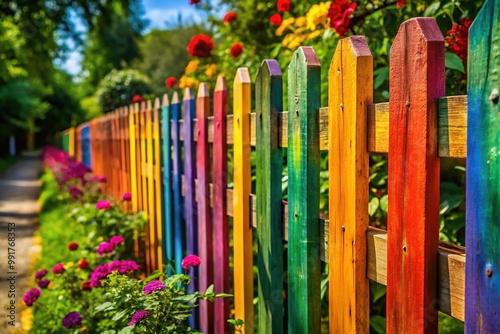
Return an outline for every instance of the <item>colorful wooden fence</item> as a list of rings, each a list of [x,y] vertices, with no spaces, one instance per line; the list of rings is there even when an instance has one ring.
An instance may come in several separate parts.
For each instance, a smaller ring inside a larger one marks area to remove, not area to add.
[[[500,82],[497,66],[500,11],[497,0],[489,0],[470,29],[468,96],[444,96],[444,40],[433,18],[418,18],[403,22],[390,52],[390,102],[373,104],[373,60],[364,36],[352,36],[339,42],[329,70],[328,107],[320,108],[320,64],[312,47],[299,47],[288,69],[288,94],[283,94],[282,72],[276,60],[263,60],[253,89],[247,68],[240,68],[234,78],[233,92],[228,92],[224,77],[218,77],[211,102],[208,86],[201,83],[196,94],[187,88],[181,100],[177,92],[158,101],[127,106],[90,122],[92,168],[108,178],[108,191],[119,200],[125,191],[133,192],[132,211],[144,210],[150,219],[145,232],[144,259],[148,273],[170,262],[179,272],[181,258],[190,253],[198,253],[203,263],[195,274],[201,292],[214,282],[216,291],[234,293],[234,318],[245,320],[244,333],[320,333],[320,260],[329,263],[329,319],[330,333],[369,333],[369,279],[387,286],[387,333],[437,333],[438,310],[464,322],[470,333],[500,333],[500,254],[500,209],[499,124],[498,106]],[[439,242],[439,157],[467,158],[467,248]],[[369,226],[368,211],[369,167],[368,153],[389,153],[389,199],[388,232]],[[218,298],[214,305],[202,301],[194,323],[205,333],[229,333],[230,300]],[[328,150],[329,168],[329,218],[319,213],[319,153]],[[285,153],[288,161],[288,202],[281,201],[281,175]],[[253,291],[252,233],[256,227],[258,291]],[[251,146],[256,149],[256,194],[251,194]],[[233,188],[228,189],[228,149],[233,145]],[[258,326],[254,327],[254,298],[258,294]],[[230,250],[228,216],[232,216],[233,246]],[[230,252],[233,257],[233,283],[230,287]],[[288,242],[287,260],[283,262],[283,240]],[[234,114],[226,115],[231,93]],[[289,112],[282,110],[284,97],[288,99]],[[256,91],[253,107],[250,90]]]

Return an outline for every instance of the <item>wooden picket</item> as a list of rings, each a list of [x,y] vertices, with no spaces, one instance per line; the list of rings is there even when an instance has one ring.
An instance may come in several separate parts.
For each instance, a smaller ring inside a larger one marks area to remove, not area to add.
[[[203,82],[196,93],[185,89],[182,104],[177,91],[153,102],[127,106],[62,134],[68,151],[70,131],[76,134],[73,152],[82,160],[82,129],[88,124],[93,171],[108,178],[106,191],[119,200],[124,191],[132,191],[131,211],[146,211],[148,222],[142,242],[136,241],[136,254],[143,257],[147,273],[170,263],[179,273],[184,255],[199,254],[203,263],[195,274],[198,286],[191,287],[202,292],[212,283],[216,292],[234,293],[234,317],[245,321],[244,333],[320,332],[320,261],[329,263],[329,317],[331,333],[370,333],[369,280],[387,285],[387,333],[437,333],[438,310],[464,322],[468,332],[493,333],[500,331],[498,303],[500,262],[498,254],[499,208],[498,147],[498,76],[495,68],[500,34],[499,0],[488,0],[470,30],[468,96],[444,96],[444,40],[433,18],[417,18],[403,22],[390,50],[390,102],[373,104],[373,59],[364,37],[354,36],[340,40],[329,68],[329,106],[320,108],[320,64],[311,46],[298,48],[288,68],[288,92],[283,94],[281,67],[275,60],[264,60],[255,79],[255,114],[250,100],[252,85],[248,69],[242,67],[235,73],[233,92],[228,92],[224,77],[218,77],[211,102],[208,86]],[[467,158],[467,249],[439,241],[439,157]],[[388,232],[368,226],[369,153],[389,153],[389,191]],[[231,317],[230,300],[226,298],[201,304],[191,323],[206,333],[229,333],[227,319]],[[329,151],[329,218],[319,213],[319,151]],[[253,250],[252,227],[256,229],[258,289],[253,291]],[[228,189],[228,145],[233,145],[234,181]],[[282,168],[288,168],[288,202],[282,201]],[[252,194],[251,149],[255,147],[256,194]],[[229,217],[233,217],[233,250],[229,249]],[[230,286],[230,251],[233,255],[234,286]],[[227,115],[229,95],[233,96],[233,115]],[[258,296],[257,321],[254,327],[254,298]],[[287,98],[290,111],[283,111],[283,98]],[[284,260],[283,244],[288,241],[287,256]]]

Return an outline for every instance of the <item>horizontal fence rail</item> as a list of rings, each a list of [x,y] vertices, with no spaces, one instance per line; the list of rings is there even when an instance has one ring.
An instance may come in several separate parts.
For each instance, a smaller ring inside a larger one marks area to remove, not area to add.
[[[188,289],[204,291],[213,282],[217,292],[234,292],[234,318],[245,320],[244,333],[320,332],[320,262],[329,263],[329,327],[331,333],[370,333],[370,280],[387,286],[387,333],[437,333],[438,310],[466,323],[467,331],[481,333],[500,332],[498,293],[498,237],[500,233],[498,166],[498,77],[490,59],[496,59],[498,51],[492,44],[500,37],[498,0],[488,0],[470,30],[468,95],[444,96],[444,39],[433,18],[416,18],[403,22],[391,48],[389,103],[373,103],[373,58],[364,37],[354,36],[340,40],[328,70],[329,92],[321,92],[320,64],[311,46],[298,48],[288,68],[288,84],[284,90],[280,65],[274,60],[263,60],[253,85],[245,67],[235,73],[233,90],[229,93],[224,76],[220,76],[212,94],[203,82],[195,93],[189,89],[154,101],[127,106],[77,127],[76,134],[68,130],[63,137],[63,146],[89,162],[96,173],[108,176],[107,191],[119,200],[125,190],[133,193],[131,211],[145,211],[149,220],[141,242],[136,242],[136,253],[143,257],[147,273],[171,263],[178,272],[183,255],[199,253],[203,264],[192,274],[200,279]],[[466,248],[439,241],[439,167],[442,158],[467,158]],[[388,154],[388,211],[387,231],[369,226],[368,205],[369,175],[369,154]],[[189,323],[207,333],[229,332],[230,300],[218,299],[214,304],[202,302]],[[328,151],[329,216],[319,212],[320,151]],[[282,199],[282,171],[288,168],[287,202]],[[328,107],[320,107],[321,94],[328,94]],[[254,324],[254,297],[260,297],[255,309],[259,322]],[[258,267],[256,292],[252,272]],[[233,103],[233,115],[227,115],[229,103]],[[230,273],[230,254],[233,258],[233,278]],[[282,110],[286,98],[289,111]],[[232,171],[233,185],[227,185]],[[252,263],[255,248],[257,263]],[[74,141],[77,149],[67,147]],[[256,177],[252,194],[252,176]],[[230,249],[230,225],[233,238]]]

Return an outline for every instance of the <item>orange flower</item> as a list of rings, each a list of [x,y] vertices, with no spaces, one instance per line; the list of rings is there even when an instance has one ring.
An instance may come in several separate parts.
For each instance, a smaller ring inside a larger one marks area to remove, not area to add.
[[[229,11],[231,12],[227,12],[224,16],[223,21],[225,24],[229,24],[231,23],[237,19],[237,14],[235,12]]]
[[[233,44],[230,50],[230,55],[235,58],[238,58],[241,54],[243,51],[243,45],[240,43],[238,42]]]
[[[272,24],[279,27],[280,26],[282,22],[282,18],[280,14],[275,14],[271,16],[270,19],[271,24]]]

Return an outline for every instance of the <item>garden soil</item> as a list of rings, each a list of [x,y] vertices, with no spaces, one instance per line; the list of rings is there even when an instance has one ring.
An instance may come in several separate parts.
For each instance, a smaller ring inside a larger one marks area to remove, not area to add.
[[[26,153],[2,175],[0,175],[0,308],[0,333],[26,333],[31,326],[31,310],[25,306],[22,300],[23,294],[29,289],[36,286],[33,278],[35,261],[40,252],[40,243],[34,235],[37,228],[38,215],[39,211],[38,199],[40,192],[40,183],[39,179],[41,170],[40,158],[38,153]],[[14,263],[9,263],[9,252]],[[9,238],[16,243],[9,245]],[[15,235],[9,235],[8,227]],[[15,308],[12,312],[11,300]]]

